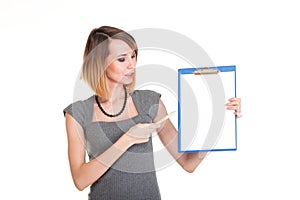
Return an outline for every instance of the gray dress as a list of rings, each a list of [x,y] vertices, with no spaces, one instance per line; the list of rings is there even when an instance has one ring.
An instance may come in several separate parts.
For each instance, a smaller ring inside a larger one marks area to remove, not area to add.
[[[109,199],[114,200],[156,200],[161,199],[156,176],[153,155],[152,139],[147,142],[142,144],[136,144],[132,146],[109,168],[105,174],[92,184],[90,188],[89,199],[94,200],[105,200]],[[84,131],[84,142],[90,160],[94,159],[101,154],[120,138],[125,133],[133,126],[138,123],[148,123],[152,122],[157,113],[160,96],[158,93],[148,90],[137,90],[130,94],[131,95],[136,108],[138,112],[138,115],[132,118],[115,122],[100,122],[102,121],[93,122],[92,120],[94,105],[94,96],[92,96],[86,100],[73,103],[63,110],[68,113],[73,116],[74,119],[80,123]]]

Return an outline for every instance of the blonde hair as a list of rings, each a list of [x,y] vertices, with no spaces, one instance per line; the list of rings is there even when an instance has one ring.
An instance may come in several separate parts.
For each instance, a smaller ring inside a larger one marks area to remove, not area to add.
[[[120,29],[113,27],[108,26],[104,26],[92,30],[87,40],[83,58],[83,62],[81,74],[81,79],[84,80],[97,95],[102,97],[107,98],[110,92],[107,89],[107,80],[106,69],[108,65],[107,60],[108,55],[110,54],[109,49],[109,45],[112,39],[118,39],[124,41],[130,48],[134,50],[137,59],[138,50],[136,42],[132,36],[126,32]],[[132,92],[134,90],[136,77],[134,75],[133,82],[127,85],[126,86],[128,92]]]

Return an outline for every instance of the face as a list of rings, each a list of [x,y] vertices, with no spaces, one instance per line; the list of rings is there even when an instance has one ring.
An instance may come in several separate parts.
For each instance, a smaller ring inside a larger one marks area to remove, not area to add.
[[[133,80],[135,75],[136,60],[136,56],[134,50],[129,47],[124,41],[116,39],[112,39],[109,45],[109,50],[110,54],[108,57],[108,68],[106,69],[106,73],[109,80],[110,81],[114,83],[119,83],[125,85],[132,83]]]

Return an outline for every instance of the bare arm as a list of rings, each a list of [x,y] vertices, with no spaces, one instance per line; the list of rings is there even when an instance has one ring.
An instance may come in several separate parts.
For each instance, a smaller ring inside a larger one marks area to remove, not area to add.
[[[185,153],[179,153],[178,150],[178,133],[176,129],[170,120],[166,120],[162,125],[158,132],[159,137],[162,142],[169,152],[182,168],[188,172],[193,172],[205,157],[207,154],[207,152]],[[241,112],[241,99],[239,98],[231,98],[226,105],[226,109],[228,110],[232,110],[236,111],[234,113],[238,118],[242,117]],[[155,117],[154,122],[155,122],[167,115],[167,112],[165,107],[162,101],[160,99],[159,106],[157,116]]]
[[[76,187],[80,190],[82,190],[93,183],[102,176],[125,151],[132,145],[146,142],[149,140],[150,134],[160,125],[150,124],[138,124],[132,128],[118,140],[113,145],[100,155],[96,158],[88,162],[85,161],[85,147],[83,141],[84,136],[82,126],[70,115],[66,113],[66,125],[68,141],[68,154],[70,167],[73,180]]]
[[[178,133],[176,129],[170,120],[168,118],[162,125],[158,132],[159,137],[162,142],[172,156],[182,168],[188,172],[192,173],[206,156],[206,152],[194,153],[179,153],[178,150]],[[160,101],[159,104],[158,112],[154,120],[155,123],[157,121],[168,114],[165,107],[162,101]]]

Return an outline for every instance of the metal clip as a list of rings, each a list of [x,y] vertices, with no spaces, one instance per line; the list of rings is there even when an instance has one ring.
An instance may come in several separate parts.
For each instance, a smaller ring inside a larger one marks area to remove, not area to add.
[[[196,75],[205,75],[214,74],[218,74],[219,72],[219,70],[217,69],[212,69],[208,67],[204,67],[203,69],[196,70],[193,72],[195,76]]]

